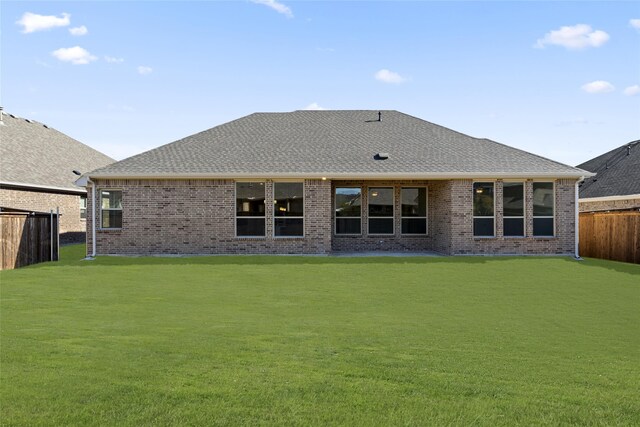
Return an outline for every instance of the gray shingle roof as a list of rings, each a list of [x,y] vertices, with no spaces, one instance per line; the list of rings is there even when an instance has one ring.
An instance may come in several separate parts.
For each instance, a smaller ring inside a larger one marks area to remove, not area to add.
[[[640,194],[640,139],[626,144],[579,165],[578,167],[596,173],[596,176],[587,179],[581,184],[579,194],[581,198],[588,198],[636,194]]]
[[[77,191],[84,190],[73,183],[78,177],[72,171],[87,172],[94,169],[103,167],[115,161],[111,158],[54,129],[47,127],[41,123],[7,114],[2,112],[3,125],[0,125],[0,182],[4,184],[14,184]]]
[[[580,177],[584,172],[572,167],[485,139],[474,138],[397,111],[382,111],[382,120],[378,121],[378,110],[357,110],[353,111],[298,111],[287,113],[256,113],[196,134],[127,159],[90,173],[90,177],[260,177],[312,177],[325,176],[329,178],[403,176],[419,177],[470,176],[476,177],[506,175],[533,177],[537,176]],[[388,160],[377,160],[373,157],[380,152],[389,153]]]

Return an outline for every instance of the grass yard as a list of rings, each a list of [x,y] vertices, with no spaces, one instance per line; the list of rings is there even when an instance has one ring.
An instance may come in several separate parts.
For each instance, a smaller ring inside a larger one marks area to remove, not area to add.
[[[0,419],[3,425],[497,425],[640,425],[640,266],[591,259],[579,262],[566,258],[366,258],[288,257],[103,258],[82,262],[83,246],[63,247],[63,260],[1,273]]]

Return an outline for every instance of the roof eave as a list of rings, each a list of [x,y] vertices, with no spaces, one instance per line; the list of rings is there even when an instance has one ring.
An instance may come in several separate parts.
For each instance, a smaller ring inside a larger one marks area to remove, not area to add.
[[[578,169],[576,171],[566,172],[528,172],[524,173],[502,172],[496,172],[490,173],[486,172],[434,173],[334,173],[330,172],[322,173],[313,172],[307,173],[294,172],[290,173],[188,173],[166,174],[89,174],[86,178],[91,180],[96,179],[301,179],[358,180],[378,180],[383,179],[404,180],[429,179],[434,180],[459,179],[581,179],[592,176],[596,174]],[[75,181],[80,185],[79,180]]]
[[[50,192],[82,194],[86,194],[86,190],[81,188],[65,187],[52,186],[27,183],[21,183],[5,181],[0,181],[0,187],[6,187],[26,189],[33,190],[49,190]]]
[[[626,195],[616,195],[608,196],[592,197],[580,198],[579,201],[580,203],[593,202],[617,201],[623,200],[640,199],[640,194],[628,194]]]

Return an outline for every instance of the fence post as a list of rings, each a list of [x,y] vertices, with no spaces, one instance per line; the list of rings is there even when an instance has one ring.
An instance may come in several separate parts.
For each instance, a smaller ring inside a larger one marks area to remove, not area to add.
[[[56,261],[60,260],[59,259],[60,245],[60,223],[59,225],[60,216],[59,207],[57,207],[56,210],[56,237],[57,241],[56,250]]]

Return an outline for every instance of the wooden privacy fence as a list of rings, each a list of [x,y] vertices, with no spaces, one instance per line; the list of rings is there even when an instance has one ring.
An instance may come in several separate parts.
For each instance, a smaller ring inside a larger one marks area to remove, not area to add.
[[[640,212],[636,211],[620,211],[622,212],[580,213],[579,248],[581,256],[635,263],[640,263]]]
[[[16,211],[0,211],[0,270],[12,269],[40,262],[58,260],[59,240],[59,214],[53,213],[48,213]]]

